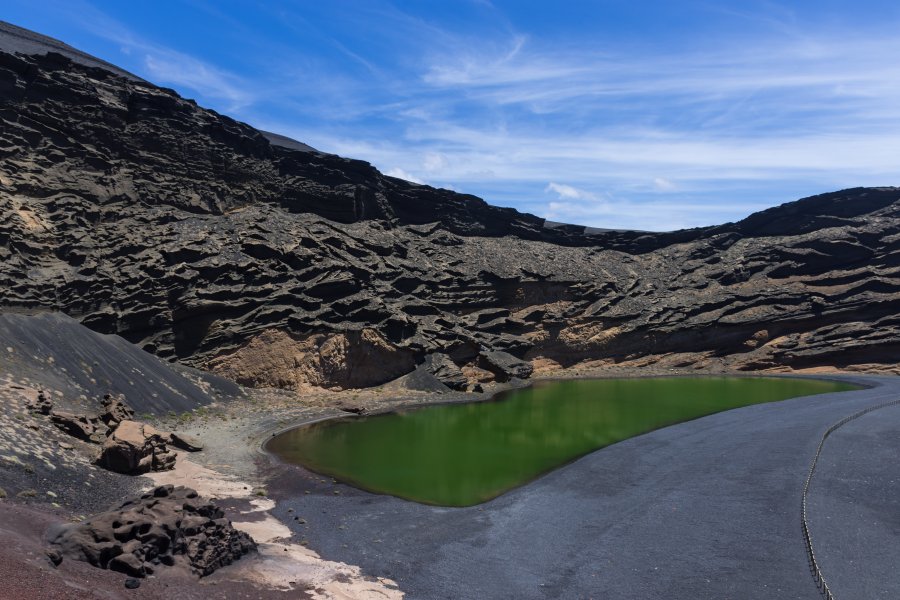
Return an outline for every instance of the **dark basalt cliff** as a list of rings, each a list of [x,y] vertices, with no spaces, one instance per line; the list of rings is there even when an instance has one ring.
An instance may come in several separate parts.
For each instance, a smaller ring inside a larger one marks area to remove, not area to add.
[[[534,216],[488,205],[481,199],[384,176],[367,163],[328,154],[252,128],[95,60],[85,60],[61,47],[41,46],[39,36],[22,52],[0,52],[0,300],[3,311],[63,311],[101,333],[115,333],[161,356],[219,372],[246,384],[291,386],[372,386],[420,368],[457,387],[476,381],[530,376],[531,371],[592,361],[759,368],[827,366],[893,369],[900,357],[900,189],[853,189],[800,200],[721,226],[659,234],[551,225]],[[0,49],[14,50],[9,26],[4,26]]]

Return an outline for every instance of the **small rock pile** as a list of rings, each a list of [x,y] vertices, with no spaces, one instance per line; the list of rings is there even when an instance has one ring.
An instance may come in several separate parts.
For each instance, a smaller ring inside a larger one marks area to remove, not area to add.
[[[127,406],[122,397],[113,397],[109,394],[105,395],[102,402],[104,408],[103,412],[94,416],[80,415],[68,412],[52,410],[52,404],[41,391],[34,409],[41,414],[49,415],[51,422],[69,435],[88,442],[102,444],[110,433],[114,429],[123,421],[133,418],[134,411]]]
[[[28,408],[39,414],[45,415],[45,416],[49,415],[52,409],[52,401],[48,398],[43,390],[40,390],[37,398],[35,402],[28,405]]]
[[[196,491],[180,486],[164,485],[156,488],[111,510],[97,515],[81,523],[59,525],[48,532],[48,539],[52,547],[48,554],[56,565],[65,557],[86,562],[97,567],[121,572],[133,577],[143,577],[153,574],[158,567],[180,565],[203,577],[255,550],[256,544],[249,535],[234,528],[221,509],[199,497]]]
[[[87,442],[102,445],[96,464],[122,474],[141,474],[151,471],[171,470],[175,466],[176,454],[167,447],[171,444],[188,451],[197,451],[203,448],[200,442],[184,434],[162,432],[147,424],[133,420],[134,412],[125,402],[123,397],[106,394],[102,400],[103,412],[92,416],[52,410],[52,403],[41,390],[36,402],[29,406],[36,413],[49,416],[51,422],[67,434]]]

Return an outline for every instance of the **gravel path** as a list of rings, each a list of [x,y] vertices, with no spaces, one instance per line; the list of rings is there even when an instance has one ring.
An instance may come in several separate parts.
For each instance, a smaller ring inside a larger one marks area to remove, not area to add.
[[[900,513],[900,406],[892,406],[875,411],[848,423],[830,435],[824,446],[810,490],[808,502],[810,527],[818,562],[837,600],[863,598],[871,600],[895,600],[900,594]]]
[[[367,572],[394,579],[411,599],[554,598],[798,598],[819,598],[809,573],[799,520],[799,503],[803,481],[823,430],[844,416],[900,394],[898,377],[845,377],[876,387],[856,392],[822,395],[736,409],[649,433],[593,453],[526,486],[480,506],[462,509],[428,507],[385,496],[373,495],[317,478],[295,467],[285,468],[271,489],[279,500],[278,515],[325,558],[361,565]],[[867,422],[878,422],[878,432],[863,434],[850,453],[836,445],[826,447],[811,513],[817,552],[823,552],[823,568],[838,598],[880,597],[870,591],[876,586],[892,599],[900,596],[897,571],[886,575],[896,563],[896,542],[891,552],[874,552],[871,545],[894,543],[890,527],[896,531],[896,467],[900,440],[889,422],[900,420],[900,408],[870,414],[833,440],[843,443],[856,428],[865,433]],[[866,552],[866,570],[848,568],[845,541],[855,535]],[[864,471],[867,497],[876,499],[859,506],[858,488],[848,487],[848,478]],[[872,521],[862,530],[850,520]],[[844,457],[834,467],[829,463],[832,454]]]

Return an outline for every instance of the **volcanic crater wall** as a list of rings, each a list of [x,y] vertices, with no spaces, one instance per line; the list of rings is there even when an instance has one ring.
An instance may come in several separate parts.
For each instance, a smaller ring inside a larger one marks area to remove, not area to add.
[[[550,225],[537,217],[491,206],[480,199],[384,176],[367,163],[319,152],[302,145],[275,146],[264,133],[126,74],[55,53],[40,54],[0,52],[0,304],[5,311],[63,311],[100,333],[116,333],[159,356],[218,371],[250,385],[360,387],[381,383],[423,366],[450,386],[529,375],[533,368],[550,369],[585,361],[749,369],[822,366],[894,370],[900,356],[900,190],[893,188],[852,189],[793,202],[722,226],[658,234]]]

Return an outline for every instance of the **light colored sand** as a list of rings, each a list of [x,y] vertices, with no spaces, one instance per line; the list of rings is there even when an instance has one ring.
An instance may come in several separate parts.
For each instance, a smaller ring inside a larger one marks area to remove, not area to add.
[[[234,527],[248,533],[260,545],[257,556],[247,557],[227,569],[227,579],[248,581],[272,589],[305,591],[317,600],[372,600],[401,599],[403,594],[391,580],[380,578],[366,578],[358,567],[342,563],[324,560],[313,551],[299,544],[290,542],[291,530],[268,512],[277,505],[272,499],[253,496],[254,487],[249,484],[191,461],[185,453],[178,453],[175,470],[148,474],[154,486],[167,484],[182,485],[195,489],[201,496],[212,499],[230,498],[249,499],[252,508],[242,514],[253,514],[254,521],[233,521]],[[260,512],[264,513],[264,518],[258,518]]]
[[[385,579],[369,580],[363,577],[357,567],[321,559],[315,552],[297,544],[271,542],[260,544],[259,555],[240,569],[243,578],[277,589],[306,589],[315,599],[330,600],[371,600],[400,599],[404,594],[395,588],[393,582]]]
[[[242,482],[226,475],[191,461],[187,454],[183,452],[176,452],[176,468],[170,471],[152,472],[145,475],[153,481],[154,486],[170,484],[189,487],[197,491],[202,496],[209,499],[224,498],[251,498],[253,487],[248,483]]]

